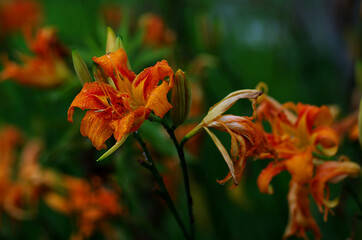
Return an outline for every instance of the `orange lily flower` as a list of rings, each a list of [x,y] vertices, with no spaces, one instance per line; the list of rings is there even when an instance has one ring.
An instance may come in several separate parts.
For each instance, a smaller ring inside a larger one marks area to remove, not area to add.
[[[90,83],[85,83],[82,90],[73,101],[68,111],[68,121],[73,122],[72,118],[75,107],[85,110],[89,110],[85,115],[82,121],[80,130],[82,135],[88,137],[92,142],[94,147],[98,149],[106,148],[105,141],[113,134],[117,142],[123,142],[127,137],[129,133],[136,131],[147,118],[152,111],[158,116],[162,118],[169,110],[172,106],[167,99],[167,93],[173,86],[173,71],[165,60],[158,62],[155,66],[144,69],[138,76],[127,67],[128,60],[126,52],[121,48],[116,51],[112,52],[100,57],[94,57],[93,60],[104,72],[104,76],[99,75],[95,76],[98,81]],[[112,85],[107,84],[108,80]],[[169,76],[169,80],[164,79]],[[158,84],[162,79],[162,84]]]
[[[42,16],[40,5],[36,1],[28,0],[10,0],[4,1],[0,4],[0,27],[3,33],[7,33],[26,29],[30,27],[34,27],[39,24],[41,19],[41,14]]]
[[[267,138],[270,144],[274,147],[278,154],[279,158],[286,162],[280,162],[276,164],[280,169],[279,165],[283,165],[291,174],[294,181],[301,183],[307,183],[313,176],[313,169],[314,169],[312,152],[316,152],[328,156],[332,156],[338,151],[338,137],[334,130],[330,127],[332,120],[332,116],[329,110],[326,106],[318,107],[299,103],[296,105],[292,103],[281,105],[269,96],[265,96],[262,102],[257,108],[258,124],[262,128],[262,120],[267,120],[272,127],[272,133],[267,133]],[[273,175],[275,172],[274,165],[269,165],[267,168],[268,171],[263,171],[260,178],[270,179],[270,177],[263,176],[263,174],[269,174]],[[263,186],[268,182],[263,182],[259,179],[260,188],[265,192],[269,187]]]
[[[309,105],[288,103],[281,105],[269,96],[265,96],[262,103],[257,107],[258,125],[262,126],[261,120],[265,120],[268,121],[272,129],[272,133],[267,135],[268,139],[276,149],[280,158],[287,158],[295,154],[296,151],[303,151],[308,147],[313,146],[313,150],[317,150],[321,153],[332,157],[338,150],[338,138],[336,133],[330,126],[333,120],[332,114],[331,114],[327,106],[318,107]],[[319,144],[322,148],[316,149]]]
[[[33,57],[22,54],[20,57],[24,64],[20,64],[10,61],[6,58],[3,59],[4,69],[0,76],[0,80],[11,79],[25,85],[40,87],[51,87],[61,84],[69,75],[69,71],[63,59],[65,52],[64,48],[57,39],[55,30],[51,28],[44,28],[39,30],[35,38],[33,39],[27,34],[26,38],[29,49],[36,55]]]
[[[309,105],[288,103],[282,105],[269,96],[264,96],[260,104],[257,109],[258,120],[257,124],[262,127],[262,121],[265,120],[271,125],[271,133],[267,133],[267,138],[270,143],[278,153],[279,159],[277,163],[271,162],[260,174],[257,181],[259,189],[262,193],[272,194],[273,190],[270,185],[271,179],[282,171],[286,170],[292,175],[288,197],[289,209],[289,223],[284,234],[284,239],[295,234],[302,237],[306,237],[305,233],[308,229],[313,231],[316,239],[320,239],[321,235],[317,225],[309,210],[309,202],[308,195],[310,191],[321,211],[323,206],[327,209],[336,206],[337,202],[328,201],[328,197],[324,198],[324,190],[327,181],[340,180],[347,176],[354,176],[360,172],[360,168],[357,164],[349,162],[344,163],[334,161],[326,162],[316,167],[320,160],[315,160],[320,156],[325,156],[330,157],[335,155],[338,149],[339,140],[337,134],[332,127],[333,116],[327,106],[318,107]]]

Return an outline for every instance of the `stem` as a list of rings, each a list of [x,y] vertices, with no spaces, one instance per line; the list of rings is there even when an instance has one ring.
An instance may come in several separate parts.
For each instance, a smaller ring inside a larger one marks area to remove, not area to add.
[[[176,220],[186,239],[191,239],[188,234],[185,226],[167,190],[164,183],[162,178],[157,169],[151,156],[145,143],[139,133],[137,131],[133,133],[133,135],[138,142],[142,148],[144,153],[145,159],[145,161],[142,161],[141,164],[143,166],[151,172],[156,181],[158,186],[160,189],[160,195],[166,203]]]
[[[184,181],[184,185],[186,194],[188,209],[189,221],[190,223],[191,239],[194,239],[195,234],[194,227],[194,220],[195,222],[192,206],[193,208],[193,203],[190,186],[189,177],[185,158],[183,148],[178,142],[176,138],[173,130],[172,130],[168,132],[170,133],[169,134],[174,143],[178,153]]]
[[[195,234],[194,225],[194,220],[195,222],[192,206],[193,208],[193,203],[190,186],[189,177],[188,173],[187,166],[183,149],[183,143],[179,144],[177,140],[174,132],[174,128],[170,127],[165,120],[155,116],[154,117],[153,115],[152,120],[161,123],[168,133],[173,142],[175,146],[180,160],[180,164],[182,171],[186,196],[187,205],[188,209],[188,213],[190,225],[191,239],[194,239]]]

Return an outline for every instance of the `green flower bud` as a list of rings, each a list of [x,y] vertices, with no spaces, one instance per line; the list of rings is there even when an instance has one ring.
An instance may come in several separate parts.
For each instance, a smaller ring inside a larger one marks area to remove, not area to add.
[[[187,76],[183,71],[179,69],[175,74],[175,75],[174,79],[175,81],[172,93],[171,103],[173,107],[171,110],[171,118],[175,127],[176,127],[183,123],[187,118],[189,114],[191,105],[191,86]]]
[[[77,51],[78,50],[73,50],[72,52],[72,56],[74,68],[79,80],[83,86],[86,82],[92,82],[92,79],[88,69],[84,61],[81,57]]]
[[[108,27],[107,30],[107,38],[106,49],[106,53],[114,52],[118,50],[117,43],[117,38],[112,28]]]

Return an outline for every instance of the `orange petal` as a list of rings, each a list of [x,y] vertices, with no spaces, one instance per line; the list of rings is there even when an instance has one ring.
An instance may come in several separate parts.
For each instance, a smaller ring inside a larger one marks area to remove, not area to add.
[[[53,192],[48,192],[43,198],[44,202],[52,209],[65,214],[70,214],[71,208],[71,203],[64,197],[58,194]]]
[[[317,106],[302,104],[303,103],[298,103],[297,107],[298,115],[298,120],[297,125],[299,124],[299,120],[304,116],[306,117],[307,131],[311,132],[313,127],[327,126],[331,124],[333,120],[333,117],[328,107],[326,106],[317,107]]]
[[[277,175],[282,171],[286,169],[285,162],[283,161],[275,163],[276,162],[273,162],[269,163],[268,166],[264,169],[262,171],[258,177],[257,182],[258,187],[261,193],[273,194],[273,189],[270,185],[270,183],[273,177]]]
[[[141,105],[145,106],[148,101],[148,99],[155,89],[158,84],[160,80],[162,80],[168,76],[170,78],[169,83],[168,90],[173,87],[173,71],[166,61],[162,60],[161,62],[157,62],[155,66],[144,69],[136,78],[132,84],[132,91],[133,99],[136,105],[140,106]],[[164,94],[166,86],[164,86],[158,91]]]
[[[292,180],[290,183],[288,196],[289,214],[289,221],[283,236],[283,240],[293,235],[296,235],[305,239],[307,238],[306,233],[307,230],[312,230],[314,234],[315,239],[321,239],[321,234],[315,220],[310,212],[309,205],[309,191],[306,185],[300,184]]]
[[[328,156],[332,156],[336,154],[338,150],[339,140],[337,134],[332,128],[326,127],[318,127],[317,129],[313,130],[313,133],[311,137],[312,141],[312,142],[314,146],[321,145],[323,149],[322,153]]]
[[[105,95],[104,89],[113,96],[117,93],[116,92],[113,88],[106,84],[95,82],[91,82],[93,83],[85,83],[80,93],[76,96],[68,110],[68,121],[72,122],[73,121],[72,117],[74,112],[74,108],[76,107],[82,109],[82,110],[86,109],[97,110],[104,110],[108,108],[109,106],[109,102],[108,104],[106,93]],[[102,84],[103,88],[99,85]]]
[[[308,148],[306,151],[298,154],[296,154],[292,157],[286,160],[286,165],[287,169],[292,176],[293,181],[297,182],[301,184],[306,183],[312,178],[313,174],[313,163],[312,148]]]
[[[111,126],[114,130],[114,136],[117,141],[120,141],[125,134],[129,132],[134,122],[134,117],[135,119],[134,112],[132,112],[120,119],[112,122],[111,125]]]
[[[151,111],[151,109],[149,109],[143,106],[141,106],[132,112],[134,112],[134,122],[132,127],[130,131],[131,132],[133,132],[137,130],[141,125],[148,117]]]
[[[7,60],[3,61],[4,69],[0,76],[1,80],[11,79],[21,84],[30,86],[43,87],[53,87],[60,84],[64,80],[68,73],[67,67],[65,66],[64,62],[56,59],[44,59],[36,57],[32,58],[26,58],[26,62],[22,65]]]
[[[99,150],[103,148],[107,148],[105,144],[105,141],[111,136],[114,131],[110,126],[110,124],[111,120],[106,118],[104,113],[100,112],[98,113],[93,110],[89,110],[85,115],[81,123],[80,131],[82,135],[89,138],[92,142],[93,146],[97,148],[97,150]]]
[[[107,77],[111,77],[117,87],[118,91],[123,89],[126,88],[128,89],[128,85],[133,82],[133,81],[136,76],[131,70],[129,70],[127,65],[128,59],[126,52],[120,48],[115,52],[111,53],[107,53],[107,54],[100,57],[93,57],[92,60],[101,67],[104,71]]]
[[[329,208],[334,207],[329,205],[330,201],[328,196],[325,196],[324,190],[327,186],[327,183],[330,182],[336,183],[342,180],[348,176],[355,177],[359,175],[361,170],[360,166],[354,162],[346,161],[343,162],[339,161],[327,161],[317,167],[316,173],[311,183],[311,191],[312,195],[320,210],[323,211],[324,206],[327,214]]]
[[[162,118],[172,107],[172,105],[168,102],[167,98],[167,94],[170,89],[169,85],[167,82],[163,82],[162,84],[152,91],[148,99],[145,107],[154,111],[155,115],[156,115]]]

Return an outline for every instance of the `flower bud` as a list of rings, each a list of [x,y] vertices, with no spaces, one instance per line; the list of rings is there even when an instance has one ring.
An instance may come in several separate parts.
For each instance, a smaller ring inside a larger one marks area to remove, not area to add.
[[[114,52],[118,50],[117,45],[117,38],[112,28],[108,27],[107,30],[107,38],[106,49],[106,53]]]
[[[173,91],[172,92],[171,104],[173,107],[171,110],[171,118],[175,127],[176,127],[184,122],[187,118],[189,114],[191,105],[191,88],[190,83],[187,76],[183,71],[179,69],[175,74]]]
[[[92,82],[92,79],[88,69],[84,61],[81,57],[77,51],[78,50],[73,50],[72,52],[72,56],[74,68],[79,80],[83,86],[86,82]]]

